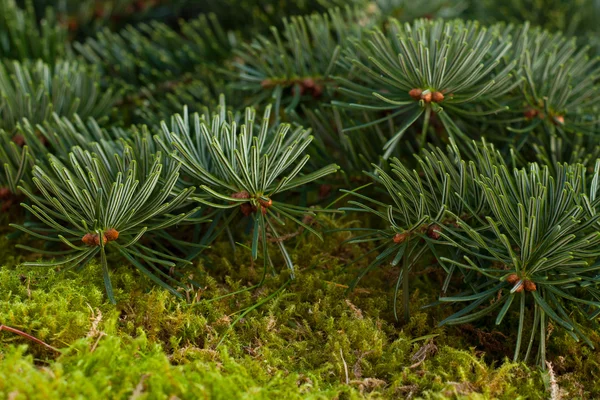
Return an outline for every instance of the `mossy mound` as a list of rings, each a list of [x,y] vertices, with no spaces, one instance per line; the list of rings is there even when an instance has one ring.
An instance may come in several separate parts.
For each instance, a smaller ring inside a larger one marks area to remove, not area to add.
[[[96,264],[79,273],[19,267],[23,256],[13,250],[14,243],[1,239],[0,274],[0,322],[30,334],[61,350],[58,354],[11,332],[0,332],[0,399],[118,398],[147,399],[247,398],[290,399],[416,398],[435,399],[543,399],[552,397],[592,399],[600,397],[598,382],[600,354],[557,330],[550,337],[549,351],[553,372],[508,361],[511,339],[509,329],[487,325],[438,328],[436,324],[452,310],[437,308],[421,308],[437,296],[438,283],[435,272],[416,277],[411,320],[407,323],[395,321],[392,304],[394,269],[383,269],[369,274],[357,289],[348,294],[347,285],[365,263],[346,268],[347,263],[365,250],[357,245],[342,245],[348,233],[327,234],[324,243],[310,237],[298,237],[291,253],[298,268],[296,279],[290,282],[285,272],[271,275],[263,286],[218,299],[214,299],[251,286],[260,280],[262,265],[254,265],[242,246],[233,255],[229,243],[219,243],[189,271],[207,289],[185,292],[185,302],[158,288],[128,267],[116,268],[113,277],[118,305],[109,304],[104,294],[102,276]],[[352,223],[344,218],[331,222],[338,226]],[[589,332],[599,344],[599,335]]]

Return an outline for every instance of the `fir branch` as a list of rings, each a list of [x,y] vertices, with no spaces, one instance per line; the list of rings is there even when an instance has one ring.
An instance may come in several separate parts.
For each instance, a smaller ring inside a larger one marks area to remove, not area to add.
[[[108,115],[120,94],[110,89],[102,90],[99,83],[100,75],[96,70],[74,61],[61,61],[52,66],[39,61],[22,63],[15,61],[6,65],[0,64],[0,127],[9,131],[14,129],[19,121],[26,117],[33,124],[42,123],[46,120],[55,112],[60,115],[70,117],[77,113],[83,118],[92,117],[102,117]]]
[[[353,66],[348,78],[339,78],[343,93],[350,99],[333,103],[350,109],[393,111],[380,120],[384,121],[403,113],[405,122],[387,142],[384,155],[387,159],[404,134],[419,119],[423,118],[422,143],[428,134],[428,123],[432,114],[438,115],[450,137],[460,138],[465,136],[452,120],[474,110],[475,105],[484,105],[483,111],[495,113],[506,109],[490,103],[517,86],[518,82],[511,73],[516,65],[516,60],[499,69],[503,57],[511,47],[511,42],[506,38],[500,36],[500,27],[485,28],[475,22],[418,20],[410,24],[401,24],[396,20],[390,20],[386,32],[376,28],[368,40],[354,41],[354,51],[349,51],[347,55]]]
[[[43,18],[38,22],[33,6],[33,0],[27,0],[25,9],[19,8],[15,0],[0,0],[0,59],[27,60],[25,59],[35,60],[40,59],[51,63],[68,55],[70,51],[67,40],[67,30],[57,22],[57,18],[52,8],[46,8]]]
[[[249,104],[260,104],[267,101],[276,103],[275,114],[279,116],[279,105],[284,106],[286,114],[292,111],[299,105],[316,100],[324,101],[332,98],[333,92],[337,85],[333,79],[334,75],[341,73],[338,63],[342,48],[352,38],[360,38],[362,30],[372,22],[366,15],[354,9],[331,10],[326,14],[314,14],[302,17],[293,17],[284,19],[282,29],[272,28],[270,36],[259,35],[250,43],[242,45],[235,53],[238,59],[235,63],[237,81],[235,87],[247,93]]]
[[[22,205],[42,224],[11,225],[24,232],[39,237],[38,231],[51,240],[61,242],[69,250],[44,251],[45,254],[55,254],[58,258],[54,260],[24,263],[25,265],[46,266],[62,266],[81,269],[93,259],[100,256],[107,294],[111,302],[115,302],[107,258],[107,252],[122,256],[152,280],[177,296],[181,296],[173,286],[180,286],[181,282],[169,275],[168,270],[183,260],[165,252],[153,250],[143,239],[150,232],[175,225],[198,210],[183,212],[179,211],[194,189],[189,187],[175,195],[173,191],[178,178],[178,168],[164,168],[161,152],[153,154],[146,161],[149,165],[144,171],[143,162],[135,160],[134,149],[124,145],[121,155],[98,155],[99,149],[94,154],[75,146],[67,164],[50,154],[49,159],[50,168],[46,171],[38,166],[33,168],[33,181],[40,194],[20,188],[33,203]],[[113,163],[106,163],[111,158]]]
[[[302,127],[294,128],[287,124],[270,126],[271,107],[267,107],[262,118],[257,120],[255,110],[249,107],[244,111],[243,120],[238,123],[233,113],[227,112],[224,97],[221,97],[220,105],[216,112],[210,113],[207,109],[202,116],[195,114],[190,117],[185,109],[183,116],[177,115],[173,117],[170,127],[163,123],[161,136],[156,138],[160,145],[181,163],[185,178],[181,183],[185,185],[197,185],[204,191],[193,198],[198,202],[234,215],[241,214],[251,219],[253,224],[252,255],[256,260],[260,243],[263,247],[263,252],[267,251],[268,234],[274,238],[282,253],[287,267],[293,272],[293,265],[282,242],[277,239],[282,235],[276,230],[276,225],[283,225],[285,220],[291,221],[318,235],[315,231],[302,221],[305,216],[314,214],[309,208],[287,204],[281,195],[290,190],[310,183],[337,171],[339,167],[333,164],[303,176],[302,169],[310,157],[304,154],[312,139]]]

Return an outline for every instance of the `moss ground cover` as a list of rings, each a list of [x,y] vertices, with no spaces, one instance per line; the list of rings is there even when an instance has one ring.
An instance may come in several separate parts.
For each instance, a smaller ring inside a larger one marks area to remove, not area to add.
[[[125,268],[113,276],[117,306],[107,301],[98,264],[92,265],[89,275],[18,266],[25,256],[16,252],[5,237],[0,243],[0,320],[5,325],[22,330],[61,350],[58,354],[11,332],[0,332],[0,399],[96,398],[175,399],[289,398],[340,399],[368,398],[483,399],[599,398],[600,388],[596,383],[600,358],[597,352],[561,333],[550,335],[551,371],[509,361],[511,332],[467,326],[437,328],[436,324],[452,310],[443,308],[421,308],[434,299],[440,278],[427,272],[415,278],[410,322],[406,324],[397,323],[393,316],[389,282],[397,271],[386,269],[368,275],[352,293],[346,289],[360,265],[347,266],[348,262],[366,250],[357,244],[345,245],[348,232],[326,235],[324,244],[311,236],[299,236],[289,249],[298,268],[296,280],[289,282],[285,274],[272,275],[262,287],[219,298],[258,282],[262,265],[255,265],[248,251],[239,246],[234,254],[227,242],[218,242],[208,258],[201,259],[187,271],[202,283],[202,289],[187,292],[185,302],[154,286],[132,268]],[[355,223],[346,217],[323,221],[334,227]],[[590,329],[589,334],[597,344],[600,337]]]

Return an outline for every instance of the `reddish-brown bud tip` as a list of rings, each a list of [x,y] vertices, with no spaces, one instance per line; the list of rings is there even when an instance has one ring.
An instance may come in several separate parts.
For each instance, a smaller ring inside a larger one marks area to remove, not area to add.
[[[107,241],[109,242],[117,240],[119,236],[119,232],[115,229],[114,228],[110,228],[104,232],[104,236]]]
[[[331,192],[332,188],[332,186],[327,184],[322,184],[319,188],[319,196],[320,198],[324,198],[328,196]]]
[[[554,117],[555,124],[562,125],[564,125],[565,119],[564,121],[564,116],[560,115]]]
[[[425,94],[420,95],[422,96],[421,97],[425,102],[426,103],[430,103],[432,100],[432,94],[433,93],[429,92]]]
[[[529,280],[525,280],[523,285],[526,291],[532,292],[537,290],[536,284],[533,282]]]
[[[237,199],[249,199],[250,197],[249,193],[245,191],[240,191],[242,192],[237,192],[232,194],[231,197]]]
[[[321,97],[323,90],[323,86],[321,85],[315,85],[312,89],[312,97],[316,99]]]
[[[515,291],[516,293],[520,293],[523,292],[524,288],[524,285],[522,284],[520,284]]]
[[[271,207],[273,203],[271,199],[264,200],[260,198],[259,197],[258,201],[261,205],[262,207],[269,208]]]
[[[9,188],[5,187],[1,187],[0,190],[0,200],[5,200],[11,197],[12,193]]]
[[[444,100],[444,96],[442,92],[437,91],[432,94],[432,101],[436,102],[437,103],[441,102]]]
[[[264,88],[270,88],[274,86],[273,81],[270,79],[264,79],[261,83],[261,87]]]
[[[306,78],[302,81],[302,85],[306,88],[310,89],[314,87],[315,87],[315,81],[311,78]]]
[[[515,284],[519,281],[519,278],[517,274],[512,274],[508,276],[506,280],[507,282],[514,285]]]
[[[92,246],[95,245],[95,235],[91,233],[86,233],[82,238],[82,242],[88,246]]]
[[[538,111],[534,109],[529,109],[524,112],[524,114],[525,118],[529,120],[533,119],[534,118],[538,115]]]
[[[13,135],[12,141],[20,147],[23,147],[25,144],[25,140],[24,136],[18,134],[14,136]]]
[[[404,233],[397,233],[393,238],[393,242],[399,244],[404,242],[408,236],[408,233],[406,232],[402,232]]]
[[[244,203],[240,205],[240,207],[241,211],[244,216],[248,216],[250,215],[256,210],[254,206],[250,203]]]
[[[428,228],[427,233],[428,237],[434,240],[438,240],[441,236],[441,228],[439,225],[435,224],[433,225],[432,225]]]
[[[418,88],[414,88],[409,91],[409,96],[415,100],[420,100],[421,98],[422,90]]]
[[[100,246],[100,235],[94,235],[93,239],[96,246]],[[106,245],[107,241],[107,237],[104,235],[102,235],[102,245]]]

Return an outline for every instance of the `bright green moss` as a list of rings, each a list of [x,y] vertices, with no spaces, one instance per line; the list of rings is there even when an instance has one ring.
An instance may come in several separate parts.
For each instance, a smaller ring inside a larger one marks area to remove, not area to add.
[[[206,289],[187,293],[189,304],[159,289],[128,267],[113,274],[118,305],[110,305],[104,295],[102,278],[95,263],[82,274],[14,266],[22,257],[9,251],[1,257],[5,267],[0,268],[0,322],[29,333],[62,350],[60,356],[9,332],[0,332],[0,399],[98,398],[179,399],[285,398],[344,399],[362,398],[487,399],[549,399],[549,374],[536,368],[509,362],[498,343],[511,341],[509,330],[497,333],[494,326],[439,328],[435,325],[448,310],[437,308],[419,310],[436,296],[437,285],[435,274],[419,277],[412,295],[413,314],[409,324],[398,322],[393,318],[390,277],[398,271],[384,268],[369,275],[354,293],[347,293],[347,285],[366,262],[344,270],[344,265],[363,251],[359,246],[341,246],[345,233],[328,235],[324,243],[303,235],[289,245],[298,268],[297,278],[277,296],[231,326],[241,311],[277,291],[289,278],[284,274],[269,276],[264,286],[215,301],[206,300],[257,284],[261,274],[262,263],[252,264],[248,252],[240,247],[233,258],[228,243],[215,244],[210,256],[199,260],[195,268],[188,270]],[[551,335],[552,362],[559,386],[571,398],[598,398],[600,391],[594,382],[598,380],[600,358],[595,351],[559,333]],[[591,332],[591,337],[600,344],[600,336]],[[328,220],[337,225],[348,221]],[[2,239],[2,247],[12,246]]]

